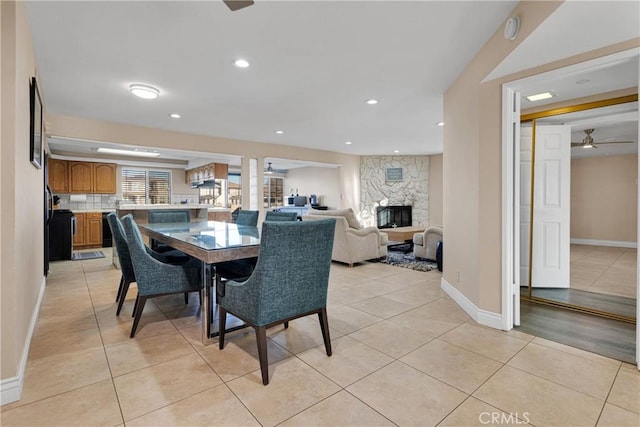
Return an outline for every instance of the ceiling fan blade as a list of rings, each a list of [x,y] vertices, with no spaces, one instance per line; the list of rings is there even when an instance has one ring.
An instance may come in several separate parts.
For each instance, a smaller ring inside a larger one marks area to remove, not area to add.
[[[224,2],[231,11],[235,11],[252,5],[254,4],[254,0],[223,0]]]
[[[581,142],[575,143],[572,142],[571,145],[571,147],[577,147],[582,146],[585,144]]]
[[[635,143],[635,141],[611,141],[607,142],[597,142],[598,145],[607,144],[611,144],[628,143]]]

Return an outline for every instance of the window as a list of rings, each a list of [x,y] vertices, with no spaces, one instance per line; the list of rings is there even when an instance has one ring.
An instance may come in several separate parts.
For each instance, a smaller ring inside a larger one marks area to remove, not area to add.
[[[138,170],[122,169],[122,190],[123,200],[136,204],[170,204],[170,191],[171,175],[170,171]]]
[[[238,173],[228,173],[228,195],[229,207],[233,210],[241,207],[242,203],[242,186],[241,175]]]
[[[275,207],[280,207],[284,205],[283,200],[283,185],[284,179],[281,177],[265,177],[264,180],[263,194],[264,200],[263,204],[264,208]]]

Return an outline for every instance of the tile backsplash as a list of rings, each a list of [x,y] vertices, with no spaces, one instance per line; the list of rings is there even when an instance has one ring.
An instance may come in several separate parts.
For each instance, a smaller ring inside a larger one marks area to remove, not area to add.
[[[56,194],[60,197],[59,206],[60,209],[80,210],[89,210],[116,209],[116,200],[120,199],[122,195],[114,194],[72,194],[74,195],[66,194]]]
[[[55,194],[60,197],[59,206],[60,209],[80,210],[95,210],[116,209],[116,201],[121,200],[123,196],[120,194]],[[171,204],[178,204],[188,200],[188,204],[195,204],[199,203],[199,194],[172,194],[171,199]]]

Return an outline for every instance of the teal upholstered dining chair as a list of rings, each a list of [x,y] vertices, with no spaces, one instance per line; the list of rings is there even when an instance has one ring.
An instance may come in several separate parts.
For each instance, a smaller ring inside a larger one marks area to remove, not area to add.
[[[236,220],[236,224],[239,225],[253,226],[257,226],[258,217],[259,213],[258,211],[250,210],[239,210]]]
[[[268,211],[266,214],[265,221],[297,221],[297,212],[284,212],[272,211]]]
[[[130,336],[134,337],[142,313],[147,299],[159,296],[200,291],[201,287],[200,264],[194,261],[179,265],[164,263],[151,256],[147,251],[136,223],[131,215],[126,215],[121,219],[126,233],[130,256],[134,270],[138,291],[134,312],[134,320]]]
[[[250,258],[219,263],[216,267],[216,285],[217,289],[221,289],[221,278],[235,280],[244,280],[249,277],[253,270],[257,261],[257,258]],[[266,214],[265,221],[297,221],[297,213],[293,212],[280,212],[268,211]],[[256,224],[252,223],[254,227],[257,223],[257,215],[255,215]],[[253,215],[249,218],[253,221]],[[247,211],[250,212],[257,212],[255,211]]]
[[[262,226],[261,241],[257,264],[251,276],[244,282],[228,281],[225,285],[224,296],[219,298],[219,349],[224,349],[226,317],[227,313],[234,315],[255,329],[263,384],[267,385],[269,381],[266,329],[281,323],[287,324],[290,320],[314,314],[318,315],[326,352],[328,356],[332,354],[326,308],[327,293],[335,226],[335,219],[331,219],[305,222],[285,222],[265,221]]]
[[[155,209],[147,211],[147,219],[148,223],[190,223],[190,215],[189,210],[183,209],[176,209],[156,210]],[[153,238],[150,242],[151,248],[157,252],[164,253],[162,252],[174,251],[175,249],[165,244],[156,242]]]

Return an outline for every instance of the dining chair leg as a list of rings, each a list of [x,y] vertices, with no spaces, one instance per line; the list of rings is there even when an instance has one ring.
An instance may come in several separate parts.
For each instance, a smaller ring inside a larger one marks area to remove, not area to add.
[[[185,305],[187,305],[189,301],[189,295],[186,291],[184,294],[184,297]]]
[[[134,306],[132,313],[132,317],[134,317],[136,312],[139,301],[139,294],[138,294],[135,301]]]
[[[257,346],[260,364],[263,383],[263,385],[268,385],[269,381],[269,371],[267,350],[266,333],[266,326],[258,326],[255,327],[257,343]]]
[[[146,302],[147,297],[138,295],[138,300],[136,306],[134,321],[132,327],[130,338],[134,338],[136,330]]]
[[[120,280],[116,298],[116,302],[119,302],[120,298],[121,297],[124,284],[124,275],[122,275]]]
[[[319,319],[327,356],[331,356],[332,354],[331,343],[327,316],[326,307],[324,307],[318,312]]]
[[[288,329],[289,325],[289,323],[290,322],[286,321],[284,323],[284,328],[287,329]]]
[[[227,313],[225,309],[221,306],[218,307],[219,313],[219,348],[221,351],[224,347],[224,341],[226,326],[226,315]]]
[[[126,300],[126,296],[128,292],[129,287],[131,283],[130,281],[125,281],[123,282],[119,300],[118,301],[118,306],[117,308],[116,315],[119,315],[120,313],[125,300]],[[135,311],[135,306],[134,309]]]

